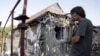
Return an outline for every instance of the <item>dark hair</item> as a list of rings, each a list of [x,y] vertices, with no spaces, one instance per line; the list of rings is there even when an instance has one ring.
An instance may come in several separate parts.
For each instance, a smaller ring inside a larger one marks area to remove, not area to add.
[[[84,9],[80,6],[78,6],[74,7],[71,11],[71,14],[75,13],[84,18],[86,17]]]

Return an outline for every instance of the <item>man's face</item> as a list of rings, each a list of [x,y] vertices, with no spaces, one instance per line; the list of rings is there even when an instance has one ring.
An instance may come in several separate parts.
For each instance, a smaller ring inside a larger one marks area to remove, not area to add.
[[[71,14],[71,16],[73,21],[78,21],[79,19],[79,15],[75,13]]]

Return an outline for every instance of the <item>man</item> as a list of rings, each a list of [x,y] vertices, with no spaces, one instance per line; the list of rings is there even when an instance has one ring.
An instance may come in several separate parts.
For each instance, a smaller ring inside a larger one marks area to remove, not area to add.
[[[80,6],[76,6],[78,7],[74,7],[71,11],[71,15],[72,19],[71,20],[75,22],[76,21],[80,22],[77,24],[77,27],[75,27],[71,40],[72,44],[71,51],[69,56],[90,56],[90,54],[92,47],[92,40],[93,30],[93,26],[90,20],[86,18],[85,12],[83,8]]]

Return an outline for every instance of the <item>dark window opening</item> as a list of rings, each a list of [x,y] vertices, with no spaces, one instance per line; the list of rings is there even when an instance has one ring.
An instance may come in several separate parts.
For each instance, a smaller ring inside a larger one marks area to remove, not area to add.
[[[63,27],[60,27],[56,26],[54,30],[55,30],[56,34],[56,39],[62,39],[63,37]]]

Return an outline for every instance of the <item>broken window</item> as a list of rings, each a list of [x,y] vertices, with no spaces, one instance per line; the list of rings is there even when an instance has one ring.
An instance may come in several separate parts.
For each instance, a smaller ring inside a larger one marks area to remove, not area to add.
[[[56,35],[56,39],[62,39],[63,37],[63,27],[60,27],[56,26],[55,29]]]

